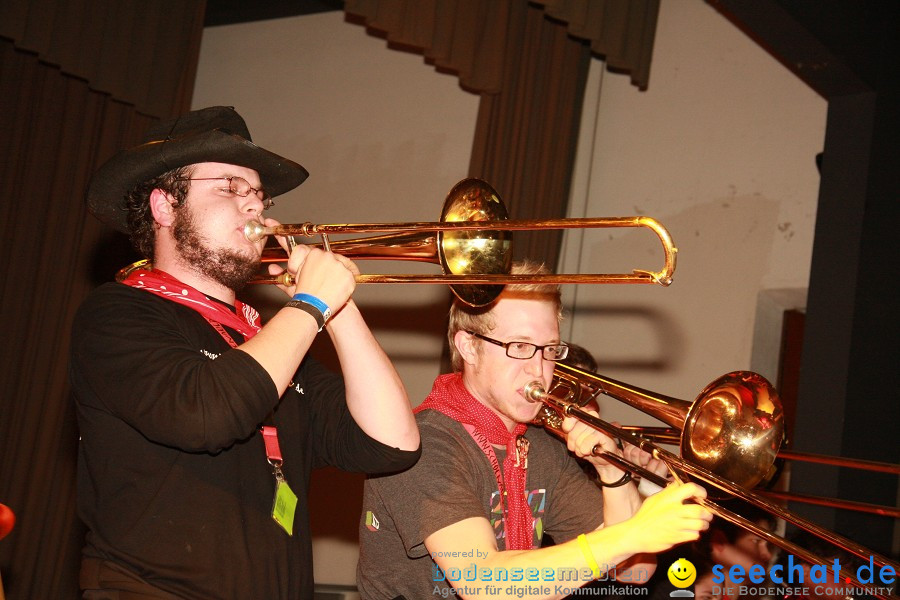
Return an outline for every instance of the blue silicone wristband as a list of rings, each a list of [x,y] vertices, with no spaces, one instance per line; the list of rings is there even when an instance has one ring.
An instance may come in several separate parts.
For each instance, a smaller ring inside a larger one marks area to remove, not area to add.
[[[302,293],[298,293],[293,296],[292,300],[306,303],[318,309],[322,314],[325,321],[327,322],[332,315],[330,308],[328,305],[318,298],[310,294]]]

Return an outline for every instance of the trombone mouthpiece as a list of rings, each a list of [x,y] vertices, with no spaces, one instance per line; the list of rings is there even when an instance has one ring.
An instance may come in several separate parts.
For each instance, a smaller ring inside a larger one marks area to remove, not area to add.
[[[539,381],[532,381],[524,386],[524,394],[527,400],[531,402],[541,402],[546,393],[541,382]]]
[[[252,242],[256,242],[262,239],[268,235],[268,230],[263,224],[257,221],[248,221],[244,227],[244,234],[247,239]]]

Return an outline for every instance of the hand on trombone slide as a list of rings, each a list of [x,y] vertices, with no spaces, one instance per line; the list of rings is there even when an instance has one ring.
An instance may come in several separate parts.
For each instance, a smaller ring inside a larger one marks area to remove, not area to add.
[[[645,499],[637,512],[627,523],[634,526],[634,535],[639,536],[639,542],[646,552],[657,553],[681,543],[697,540],[702,532],[707,530],[714,514],[700,503],[706,499],[706,490],[700,485],[693,483],[672,483],[660,492]]]
[[[659,492],[644,500],[630,519],[620,524],[631,529],[627,537],[640,545],[644,552],[660,552],[674,545],[698,539],[701,532],[707,529],[714,514],[702,505],[707,495],[706,490],[698,484],[676,482],[655,490]],[[622,480],[624,472],[617,457],[641,468],[643,472],[657,480],[665,478],[669,471],[665,463],[647,452],[631,444],[623,443],[621,448],[610,436],[572,417],[566,417],[561,421],[560,430],[565,436],[567,446],[570,451],[591,463],[597,471],[600,481],[608,485]],[[598,416],[595,410],[585,409],[589,413]]]
[[[573,417],[565,417],[561,423],[561,429],[565,436],[568,449],[576,455],[588,461],[594,466],[601,481],[609,483],[620,480],[627,471],[611,460],[610,454],[619,457],[665,479],[670,473],[664,462],[636,446],[625,442],[619,443],[603,432]],[[662,488],[653,484],[655,488],[642,495],[648,495]],[[584,409],[593,415],[599,417],[598,413],[592,409]],[[637,474],[636,479],[641,477]]]
[[[360,274],[357,266],[347,257],[309,245],[294,243],[290,236],[275,236],[279,244],[289,256],[284,267],[278,264],[268,264],[269,275],[279,276],[285,273],[290,275],[278,287],[290,296],[298,292],[310,294],[320,299],[336,313],[349,299],[356,286],[356,277]],[[268,218],[264,224],[270,227],[279,225],[278,221]]]

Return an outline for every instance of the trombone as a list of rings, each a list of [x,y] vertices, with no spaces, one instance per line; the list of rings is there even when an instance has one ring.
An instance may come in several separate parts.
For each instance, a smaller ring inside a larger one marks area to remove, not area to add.
[[[782,447],[777,454],[772,480],[776,479],[781,470],[781,465],[787,461],[806,462],[896,475],[900,475],[900,465],[878,461],[839,457],[789,450]],[[769,498],[867,513],[893,518],[900,518],[900,508],[892,507],[857,501],[845,500],[766,489],[758,492]],[[625,425],[622,429],[633,432],[657,443],[679,446],[682,437],[680,431],[672,427],[659,427],[631,426]],[[771,480],[767,473],[765,480]]]
[[[525,387],[526,399],[544,404],[535,422],[559,434],[563,417],[570,416],[609,435],[637,446],[665,463],[675,479],[694,478],[728,496],[741,499],[864,560],[871,559],[879,568],[890,565],[897,573],[899,565],[857,543],[798,516],[763,497],[746,490],[762,480],[773,464],[783,437],[783,413],[777,392],[766,379],[755,373],[744,371],[728,373],[710,383],[693,402],[675,399],[620,382],[561,363],[557,363],[549,392],[536,380]],[[602,393],[655,417],[668,425],[683,430],[680,441],[681,457],[668,451],[634,430],[613,425],[581,408]],[[750,532],[814,565],[832,566],[822,558],[707,498],[697,501],[716,515]],[[660,486],[668,484],[665,478],[598,447],[593,452],[623,469],[635,473]],[[851,576],[850,580],[856,587],[865,587]]]
[[[483,306],[493,301],[508,283],[580,284],[585,283],[641,283],[667,286],[672,282],[677,250],[668,231],[656,220],[646,216],[533,220],[509,220],[507,210],[496,191],[485,181],[473,177],[458,182],[447,195],[438,222],[331,224],[286,224],[267,228],[256,220],[245,224],[244,234],[249,241],[258,241],[269,235],[287,236],[292,247],[298,237],[321,237],[324,249],[355,259],[405,260],[439,264],[443,272],[439,275],[364,274],[356,277],[357,283],[409,283],[448,284],[459,299],[472,306]],[[658,270],[634,269],[632,273],[519,275],[509,274],[512,262],[512,231],[524,230],[609,228],[642,227],[655,232],[663,247],[665,264]],[[277,276],[263,275],[254,278],[250,283],[292,285],[293,277],[285,272]],[[287,258],[282,248],[266,248],[262,262],[284,262]],[[378,233],[382,235],[344,240],[330,240],[330,234]]]

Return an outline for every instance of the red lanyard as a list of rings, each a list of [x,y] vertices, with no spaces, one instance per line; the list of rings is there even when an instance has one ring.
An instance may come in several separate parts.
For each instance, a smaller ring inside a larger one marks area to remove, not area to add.
[[[283,463],[283,458],[281,454],[277,433],[277,429],[274,425],[270,414],[267,420],[273,424],[269,425],[263,425],[260,430],[263,436],[267,459],[269,463],[275,470],[276,479],[284,479],[280,469]],[[232,348],[237,348],[237,344],[220,323],[217,322],[208,317],[204,317],[216,330]]]

